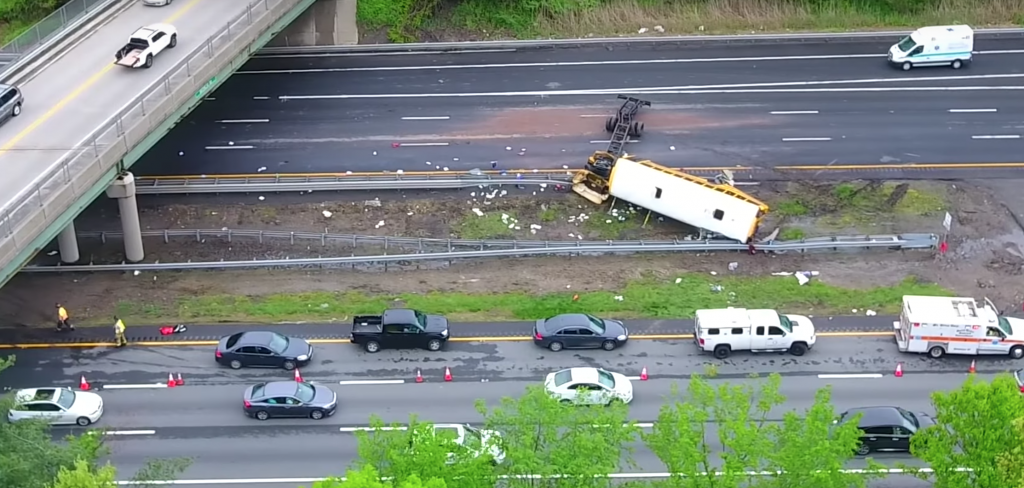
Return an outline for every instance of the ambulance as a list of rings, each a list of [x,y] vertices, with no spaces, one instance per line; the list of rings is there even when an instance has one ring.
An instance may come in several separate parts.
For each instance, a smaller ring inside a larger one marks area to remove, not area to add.
[[[1008,355],[1013,359],[1024,359],[1024,320],[1000,316],[995,306],[986,298],[982,304],[971,298],[917,296],[904,296],[900,320],[893,323],[895,338],[900,352],[926,353],[936,359],[948,354],[985,355]]]

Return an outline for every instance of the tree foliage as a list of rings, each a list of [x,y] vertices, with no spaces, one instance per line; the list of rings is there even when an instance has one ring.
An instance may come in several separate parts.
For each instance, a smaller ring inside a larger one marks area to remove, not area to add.
[[[1008,375],[999,375],[991,382],[982,381],[971,375],[959,389],[947,392],[936,392],[931,395],[935,410],[935,424],[925,428],[912,438],[912,454],[930,464],[937,488],[1005,488],[1015,483],[1011,473],[1020,473],[1020,464],[1016,471],[1006,471],[1000,467],[1000,460],[1013,455],[1013,448],[1021,446],[1021,434],[1013,428],[1014,423],[1024,418],[1024,399],[1014,379]]]
[[[84,460],[77,460],[74,464],[73,468],[61,467],[54,482],[49,488],[112,488],[117,486],[115,481],[116,471],[113,466],[107,465],[97,468]]]
[[[390,480],[385,480],[379,472],[371,465],[367,464],[358,469],[348,471],[345,478],[331,478],[314,483],[311,488],[447,488],[444,479],[429,479],[425,481],[415,474],[397,484]]]
[[[1007,484],[1006,488],[1024,488],[1024,418],[1018,418],[1013,423],[1013,443],[1011,448],[1006,452],[1000,455],[998,461],[999,469],[1006,473]]]

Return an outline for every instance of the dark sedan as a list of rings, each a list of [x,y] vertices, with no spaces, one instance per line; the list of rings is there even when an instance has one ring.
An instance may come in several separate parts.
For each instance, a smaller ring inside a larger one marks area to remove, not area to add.
[[[283,368],[287,370],[291,370],[309,363],[313,354],[312,346],[305,340],[298,338],[284,336],[275,332],[263,331],[247,331],[225,337],[220,340],[215,353],[215,358],[218,363],[236,369],[248,367]]]
[[[538,320],[535,325],[534,334],[534,343],[542,347],[548,348],[552,351],[558,351],[564,349],[579,349],[600,348],[610,351],[626,343],[628,339],[628,331],[622,322],[613,320],[597,318],[588,314],[561,314],[546,319]]]
[[[335,392],[325,386],[293,381],[278,381],[258,384],[246,389],[243,399],[243,408],[246,415],[261,420],[266,420],[272,417],[309,418],[318,420],[335,413],[337,406],[337,396]]]
[[[863,456],[875,452],[909,452],[912,435],[932,423],[931,418],[922,413],[916,414],[899,407],[889,406],[874,406],[854,408],[840,414],[837,423],[844,423],[850,421],[859,415],[858,427],[863,433],[856,454]]]

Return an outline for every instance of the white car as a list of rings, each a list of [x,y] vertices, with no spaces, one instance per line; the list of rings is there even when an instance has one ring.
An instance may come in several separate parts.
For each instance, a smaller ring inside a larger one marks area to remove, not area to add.
[[[51,424],[76,424],[80,426],[87,426],[98,421],[102,416],[104,409],[103,400],[98,394],[84,391],[74,391],[69,388],[37,388],[18,390],[14,396],[15,402],[8,415],[9,421],[14,422],[29,419],[42,419]]]
[[[178,41],[176,28],[168,24],[154,24],[137,29],[130,37],[128,42],[115,53],[115,64],[130,68],[152,68],[154,58],[164,50],[174,48]]]
[[[633,389],[631,381],[625,375],[591,367],[578,367],[561,370],[547,375],[544,385],[547,392],[554,398],[566,403],[572,403],[586,405],[607,405],[617,400],[627,404],[633,400]]]
[[[434,433],[440,432],[453,436],[455,443],[465,449],[470,456],[477,457],[484,455],[489,455],[495,464],[501,464],[506,457],[501,445],[502,434],[497,431],[478,429],[467,424],[434,424]],[[449,464],[457,463],[457,453],[449,453]]]

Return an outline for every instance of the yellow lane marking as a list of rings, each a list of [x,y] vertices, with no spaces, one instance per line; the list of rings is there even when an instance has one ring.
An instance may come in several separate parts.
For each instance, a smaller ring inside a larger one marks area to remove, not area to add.
[[[1024,163],[976,163],[924,164],[909,163],[888,165],[879,164],[865,165],[825,165],[779,166],[767,168],[737,166],[719,167],[688,167],[672,168],[683,172],[716,171],[729,170],[735,172],[766,170],[795,171],[837,171],[860,170],[924,170],[947,169],[1017,169],[1024,168]],[[230,178],[272,179],[283,177],[335,178],[346,177],[359,177],[395,175],[395,172],[361,172],[343,173],[335,172],[333,173],[288,173],[270,174],[266,173],[246,174],[222,174],[159,176],[146,176],[142,179],[155,180],[205,179]],[[578,169],[515,169],[511,170],[488,170],[479,172],[486,175],[515,174],[561,174],[578,171]],[[469,171],[404,171],[402,176],[450,176],[467,175]]]
[[[42,349],[115,347],[117,343],[111,342],[95,342],[93,343],[43,344],[0,344],[0,349]],[[152,341],[130,342],[131,346],[156,347],[209,346],[216,346],[219,341],[205,340],[197,340],[195,341]],[[533,341],[531,336],[482,336],[480,337],[460,337],[448,339],[451,342],[520,342]],[[816,335],[820,337],[879,337],[892,336],[893,332],[823,332]],[[682,340],[693,339],[693,334],[653,334],[651,335],[635,335],[630,337],[631,340]],[[346,344],[350,343],[349,339],[310,339],[310,344]]]
[[[64,108],[68,104],[76,99],[85,91],[101,79],[107,73],[117,65],[111,63],[89,77],[80,85],[68,95],[59,101],[20,132],[11,138],[7,143],[0,147],[0,154],[7,152],[15,146],[23,139],[29,135]],[[161,23],[171,23],[181,17],[202,0],[192,0],[182,7],[175,13]]]

